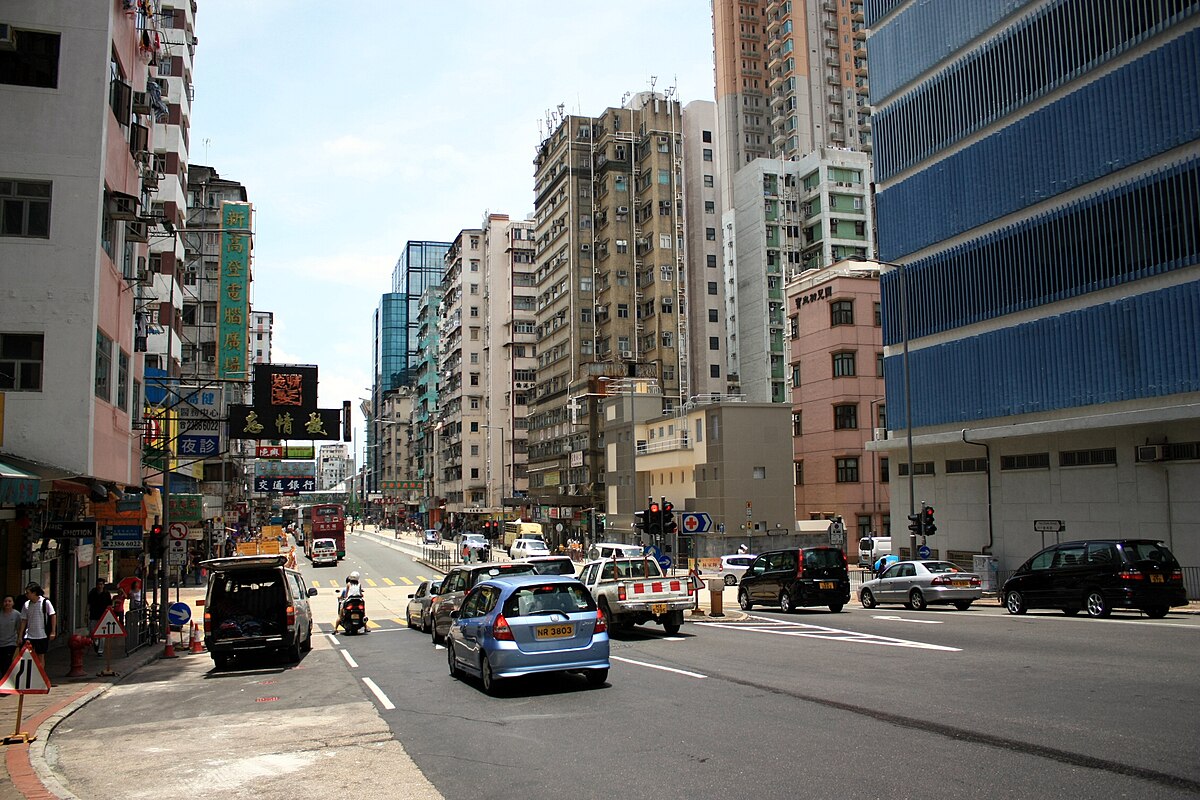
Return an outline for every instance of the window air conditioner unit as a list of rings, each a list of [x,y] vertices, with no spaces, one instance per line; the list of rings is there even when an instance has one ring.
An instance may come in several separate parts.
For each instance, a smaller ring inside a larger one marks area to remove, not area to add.
[[[882,427],[874,428],[874,441],[883,441],[887,439],[887,429]]]
[[[629,214],[629,207],[625,206],[619,206],[616,210],[616,214]]]
[[[1145,445],[1136,447],[1136,462],[1157,462],[1163,460],[1163,449],[1162,445]]]
[[[590,252],[592,246],[588,243],[582,243],[579,249],[583,252]]]
[[[132,109],[134,113],[142,114],[151,113],[152,109],[147,92],[141,91],[134,91],[132,94]]]
[[[633,356],[633,352],[628,350],[620,350],[619,353],[621,359],[628,360],[632,360]]]
[[[111,195],[109,203],[109,215],[114,219],[133,221],[137,219],[137,203],[136,198],[125,195]]]

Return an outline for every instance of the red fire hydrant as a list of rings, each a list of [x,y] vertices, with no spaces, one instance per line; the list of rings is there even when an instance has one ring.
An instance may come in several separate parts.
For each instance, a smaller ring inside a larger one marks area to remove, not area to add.
[[[66,677],[74,678],[86,676],[83,668],[84,650],[92,645],[92,639],[88,636],[78,633],[74,633],[69,637],[68,646],[71,652],[71,668]]]

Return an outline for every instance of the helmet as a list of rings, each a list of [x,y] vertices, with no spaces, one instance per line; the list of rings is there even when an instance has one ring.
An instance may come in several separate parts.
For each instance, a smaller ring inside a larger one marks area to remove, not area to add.
[[[348,575],[348,580],[358,581],[360,577],[359,571],[353,571]]]

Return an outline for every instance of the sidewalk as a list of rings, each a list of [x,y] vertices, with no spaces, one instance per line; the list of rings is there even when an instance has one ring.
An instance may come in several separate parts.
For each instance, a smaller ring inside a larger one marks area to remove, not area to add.
[[[0,695],[0,736],[8,737],[18,730],[36,736],[33,742],[0,745],[0,800],[13,800],[70,797],[57,783],[45,765],[44,750],[51,731],[63,719],[129,676],[140,667],[161,657],[165,649],[164,642],[146,645],[127,655],[119,645],[112,652],[111,666],[116,675],[107,677],[96,674],[105,668],[105,658],[95,654],[91,647],[85,648],[83,665],[84,677],[69,678],[71,654],[65,642],[49,651],[45,660],[45,670],[52,686],[48,694],[25,694],[20,725],[16,718],[18,695]],[[195,602],[204,598],[205,587],[181,587],[178,592],[178,601],[188,603],[192,610],[192,622],[202,623],[202,609]],[[186,645],[179,646],[179,633],[174,633],[175,653],[181,658],[199,658],[208,656],[188,655]],[[171,603],[176,602],[176,589],[171,589],[169,597]],[[109,640],[107,645],[111,646],[118,640]]]

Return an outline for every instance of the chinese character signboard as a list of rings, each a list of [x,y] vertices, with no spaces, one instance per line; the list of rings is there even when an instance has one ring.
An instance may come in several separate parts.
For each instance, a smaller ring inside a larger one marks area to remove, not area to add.
[[[169,518],[171,522],[202,522],[203,518],[202,495],[198,494],[171,494],[169,498]]]
[[[254,404],[256,408],[268,407],[286,409],[295,414],[306,413],[317,409],[317,386],[318,368],[313,366],[257,364],[254,371]],[[262,438],[279,438],[267,436]]]
[[[255,476],[267,476],[271,477],[292,476],[315,477],[316,473],[316,466],[315,461],[274,461],[260,460],[255,463]]]
[[[294,493],[315,491],[317,487],[316,479],[312,477],[296,476],[281,476],[277,477],[257,476],[254,482],[254,491],[261,493],[273,492]]]
[[[299,416],[285,409],[261,408],[257,406],[231,405],[229,411],[230,437],[236,439],[250,439],[269,438],[292,439],[337,440],[341,433],[341,409],[317,409]]]
[[[249,310],[248,292],[249,286],[251,239],[251,209],[248,203],[223,202],[221,217],[222,232],[218,308],[217,372],[219,379],[246,379],[248,375],[247,363]]]

